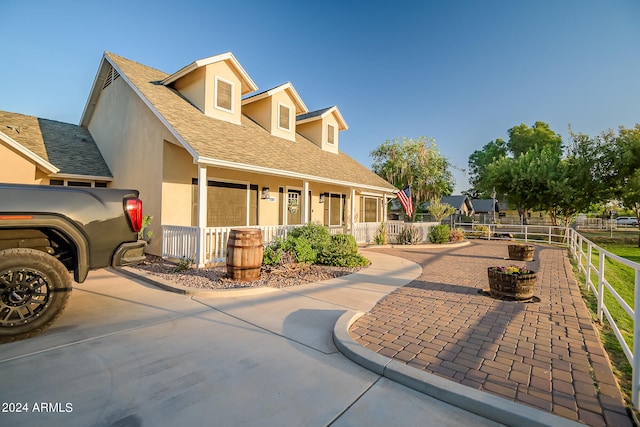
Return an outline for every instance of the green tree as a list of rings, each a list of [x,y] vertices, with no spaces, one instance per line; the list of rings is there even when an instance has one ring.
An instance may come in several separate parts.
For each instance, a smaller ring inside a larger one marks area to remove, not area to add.
[[[571,142],[564,152],[561,138],[543,122],[537,122],[532,129],[523,124],[508,130],[510,138],[506,145],[508,155],[483,166],[483,187],[488,188],[495,188],[498,193],[505,194],[512,205],[518,208],[522,215],[528,210],[547,210],[555,226],[562,220],[566,227],[577,213],[587,210],[594,203],[605,201],[611,197],[615,174],[613,166],[614,152],[610,138],[592,138],[586,135],[571,133]],[[477,154],[470,162],[483,157]]]
[[[507,145],[505,141],[501,139],[496,139],[495,141],[491,141],[484,146],[479,150],[474,151],[469,157],[468,166],[469,180],[472,188],[466,193],[472,198],[491,198],[494,190],[492,184],[487,179],[487,167],[491,164],[503,158],[507,157]]]
[[[615,163],[617,167],[618,176],[616,192],[624,207],[634,212],[640,223],[640,123],[633,128],[628,129],[620,126],[618,135],[614,137],[617,155]],[[638,240],[638,247],[640,247],[640,234]]]
[[[370,153],[373,159],[372,170],[378,175],[400,189],[410,184],[415,207],[419,203],[434,198],[438,198],[451,194],[454,186],[454,180],[450,168],[450,161],[440,153],[436,146],[434,139],[422,136],[416,139],[402,137],[386,141]]]
[[[433,216],[435,221],[440,222],[445,218],[455,213],[456,212],[456,208],[447,203],[443,203],[438,199],[434,198],[429,201],[429,213]]]

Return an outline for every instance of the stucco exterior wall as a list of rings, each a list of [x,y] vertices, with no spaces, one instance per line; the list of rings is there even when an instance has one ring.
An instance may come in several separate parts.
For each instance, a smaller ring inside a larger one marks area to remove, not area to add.
[[[197,178],[197,169],[190,154],[183,148],[171,143],[164,141],[163,175],[162,192],[162,216],[163,224],[186,226],[191,226],[191,220],[193,199],[192,194],[192,177]]]
[[[323,121],[322,130],[322,149],[334,153],[338,153],[338,149],[339,129],[338,122],[333,114],[329,114]],[[334,129],[334,143],[328,143],[328,124],[333,125]]]
[[[242,113],[248,116],[267,130],[271,133],[272,120],[271,122],[272,113],[271,106],[271,102],[269,98],[265,98],[257,101],[248,103],[242,106]]]
[[[322,148],[322,120],[318,119],[313,121],[296,125],[297,132],[304,136],[312,142],[321,148]]]
[[[140,190],[144,213],[154,217],[150,228],[156,236],[161,236],[162,210],[163,141],[174,139],[167,129],[126,83],[123,78],[115,80],[101,93],[90,121],[87,126],[114,176],[111,188],[130,188]],[[151,253],[160,254],[160,239],[155,239],[147,250]]]
[[[272,105],[271,108],[272,112],[271,119],[271,134],[288,140],[295,141],[295,137],[296,125],[295,121],[296,113],[296,107],[294,102],[286,91],[278,91],[271,98]],[[284,129],[279,126],[279,122],[280,114],[279,116],[280,105],[283,105],[289,108],[289,130]]]
[[[210,64],[205,67],[205,76],[206,80],[205,95],[205,106],[204,111],[205,115],[237,124],[241,123],[241,104],[242,90],[241,79],[227,63],[223,61]],[[233,89],[232,112],[226,111],[215,107],[215,86],[216,76],[233,84]]]
[[[4,183],[25,184],[49,184],[49,179],[41,171],[37,169],[35,162],[25,157],[16,151],[11,147],[0,141],[0,182]]]
[[[199,68],[176,81],[174,84],[174,88],[178,91],[193,104],[203,112],[205,111],[206,100],[205,99],[205,68]]]

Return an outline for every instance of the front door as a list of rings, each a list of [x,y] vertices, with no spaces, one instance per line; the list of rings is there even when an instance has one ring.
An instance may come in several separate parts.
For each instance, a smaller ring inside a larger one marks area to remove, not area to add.
[[[302,213],[301,212],[302,205],[301,196],[301,191],[297,190],[293,190],[289,189],[287,192],[287,202],[286,206],[287,214],[287,225],[294,225],[301,224]]]

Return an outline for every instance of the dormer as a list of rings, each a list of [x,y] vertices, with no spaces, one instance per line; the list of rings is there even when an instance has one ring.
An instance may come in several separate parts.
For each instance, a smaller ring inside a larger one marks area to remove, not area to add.
[[[324,150],[337,154],[339,150],[338,132],[349,128],[348,127],[336,105],[331,107],[301,115],[296,118],[296,126],[299,133],[307,138]]]
[[[289,82],[269,90],[246,98],[242,102],[243,113],[249,117],[271,133],[272,135],[293,141],[295,141],[296,129],[296,116],[300,114],[304,114],[308,112],[307,108],[291,83]]]
[[[161,83],[176,90],[192,104],[203,112],[207,116],[237,124],[241,123],[241,100],[243,95],[257,90],[257,86],[236,59],[231,52],[195,61],[165,79]]]

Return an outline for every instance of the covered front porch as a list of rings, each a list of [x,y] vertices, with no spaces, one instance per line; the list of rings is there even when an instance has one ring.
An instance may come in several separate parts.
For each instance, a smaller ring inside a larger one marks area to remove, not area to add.
[[[162,225],[162,257],[172,259],[191,258],[198,267],[224,262],[226,255],[227,240],[232,229],[241,227],[202,227]],[[375,237],[383,222],[364,222],[351,224],[347,226],[328,226],[330,234],[352,234],[359,245],[374,243]],[[262,230],[263,245],[267,245],[279,237],[286,238],[290,230],[301,225],[272,225],[270,226],[249,226],[249,228],[257,228]],[[401,230],[407,223],[400,221],[386,221],[384,224],[389,242],[394,242]],[[419,241],[428,241],[429,228],[438,223],[409,223],[419,230]]]

